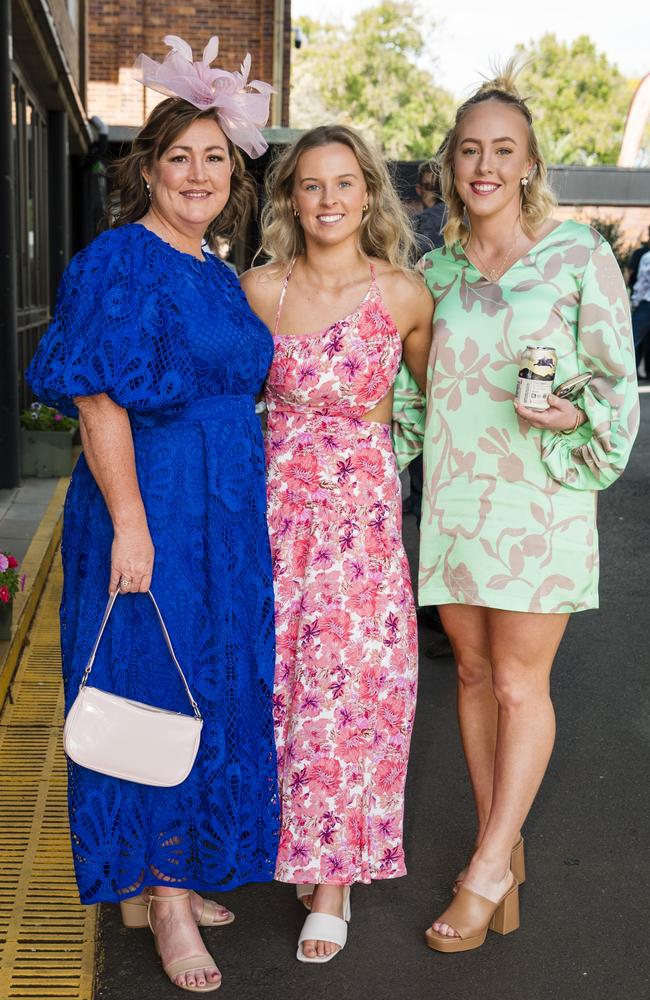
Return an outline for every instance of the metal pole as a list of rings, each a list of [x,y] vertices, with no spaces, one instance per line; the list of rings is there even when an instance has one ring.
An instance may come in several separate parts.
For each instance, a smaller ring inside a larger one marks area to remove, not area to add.
[[[272,97],[271,106],[271,127],[282,127],[284,67],[284,42],[285,20],[285,0],[274,0],[273,39],[272,55],[273,59],[273,73],[272,78],[275,91]]]
[[[65,111],[48,111],[48,169],[50,216],[50,302],[55,303],[58,287],[70,257],[70,192],[68,130],[68,117]]]
[[[12,35],[11,0],[0,0],[0,488],[13,488],[20,484],[19,421],[19,396],[17,322],[16,249],[14,212],[15,208],[15,189],[12,124]]]

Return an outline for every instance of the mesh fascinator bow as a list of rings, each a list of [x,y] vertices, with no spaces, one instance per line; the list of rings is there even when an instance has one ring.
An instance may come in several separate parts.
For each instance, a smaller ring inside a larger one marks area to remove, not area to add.
[[[217,35],[211,37],[203,52],[202,60],[194,63],[192,50],[188,43],[177,36],[167,34],[162,41],[172,49],[161,64],[141,53],[134,63],[133,75],[141,84],[168,96],[177,96],[189,102],[201,110],[216,109],[220,126],[231,141],[254,158],[259,157],[268,147],[260,131],[268,119],[270,96],[274,91],[270,85],[258,80],[248,81],[252,57],[247,53],[239,73],[211,68],[210,63],[217,57],[219,42]]]

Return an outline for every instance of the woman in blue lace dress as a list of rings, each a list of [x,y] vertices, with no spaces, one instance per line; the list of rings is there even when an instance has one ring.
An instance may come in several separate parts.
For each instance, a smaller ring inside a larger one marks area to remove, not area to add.
[[[106,691],[187,713],[187,700],[145,592],[151,586],[204,719],[200,749],[190,777],[174,788],[151,787],[106,776],[69,763],[69,807],[74,861],[82,902],[121,902],[129,926],[151,923],[166,972],[177,986],[198,992],[218,988],[221,977],[196,927],[231,922],[230,912],[197,894],[273,879],[277,841],[278,813],[271,705],[274,659],[272,575],[265,517],[264,454],[255,400],[272,359],[271,335],[249,308],[233,271],[201,246],[240,224],[255,190],[240,156],[213,109],[200,111],[186,100],[171,98],[156,106],[121,167],[119,222],[72,259],[64,277],[53,321],[28,372],[36,397],[80,417],[84,453],[75,468],[66,503],[62,551],[65,579],[61,616],[63,665],[67,709],[74,699],[110,591],[121,589],[94,667],[93,683]]]

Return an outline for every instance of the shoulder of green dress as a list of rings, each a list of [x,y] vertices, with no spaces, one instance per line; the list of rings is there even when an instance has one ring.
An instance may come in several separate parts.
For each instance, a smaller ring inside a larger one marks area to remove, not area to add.
[[[458,269],[467,263],[459,242],[452,247],[444,245],[427,252],[421,259],[419,267],[428,286],[431,287],[434,282],[438,283],[441,275],[449,275],[451,271]]]
[[[573,219],[566,219],[561,224],[563,237],[571,239],[577,244],[584,246],[591,251],[595,249],[606,241],[593,227],[588,224],[577,221]]]

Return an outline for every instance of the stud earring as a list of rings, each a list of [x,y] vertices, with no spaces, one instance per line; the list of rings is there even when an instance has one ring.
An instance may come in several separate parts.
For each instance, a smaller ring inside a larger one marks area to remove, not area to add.
[[[294,208],[293,213],[294,217],[297,218],[301,215],[300,214],[298,210]]]
[[[366,204],[362,207],[362,210],[364,213],[368,211],[369,206],[370,205]]]
[[[525,189],[529,182],[528,176],[526,175],[526,176],[521,178],[521,184],[524,189]]]

